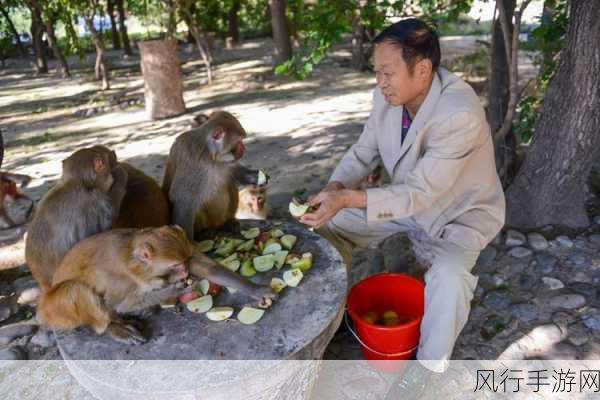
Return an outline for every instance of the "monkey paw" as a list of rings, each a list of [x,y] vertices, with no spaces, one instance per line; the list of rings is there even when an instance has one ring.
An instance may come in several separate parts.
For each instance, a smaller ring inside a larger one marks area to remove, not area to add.
[[[112,321],[107,328],[106,332],[110,337],[119,342],[124,344],[131,345],[138,345],[143,344],[147,342],[147,340],[137,328],[133,324],[127,323],[123,321]]]

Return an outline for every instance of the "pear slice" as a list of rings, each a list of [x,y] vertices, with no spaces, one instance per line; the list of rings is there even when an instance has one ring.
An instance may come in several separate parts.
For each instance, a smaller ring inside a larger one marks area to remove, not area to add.
[[[231,255],[234,251],[237,246],[233,241],[228,240],[224,242],[224,244],[219,247],[215,250],[215,255],[226,256],[224,257]]]
[[[258,173],[257,182],[257,186],[260,186],[265,185],[268,183],[269,177],[262,169],[259,169]]]
[[[294,246],[297,240],[297,237],[293,235],[289,234],[282,236],[280,240],[283,247],[284,248],[288,250],[291,250]]]
[[[245,252],[251,251],[254,247],[254,239],[250,239],[241,244],[237,247],[236,251]]]
[[[197,250],[203,253],[206,253],[210,251],[214,248],[214,241],[212,240],[205,240],[196,244],[196,246]]]
[[[236,248],[244,242],[246,240],[234,238],[229,238],[228,241],[232,243],[234,247],[235,248]]]
[[[301,259],[292,263],[291,262],[291,267],[294,268],[300,269],[302,272],[306,272],[312,268],[313,262],[313,257],[311,253],[304,253]]]
[[[299,218],[303,216],[307,212],[309,208],[309,204],[295,204],[294,202],[290,202],[289,205],[289,210],[291,215],[295,218]]]
[[[229,263],[230,262],[238,259],[238,255],[235,252],[230,255],[222,260],[221,262],[225,263]]]
[[[275,228],[277,229],[272,229],[269,233],[272,239],[273,238],[278,238],[283,236],[284,234],[284,232],[279,229]]]
[[[275,278],[272,278],[270,285],[273,290],[277,293],[281,292],[287,285],[282,279],[274,277]]]
[[[288,254],[288,251],[284,250],[281,250],[274,253],[275,265],[275,266],[279,271],[284,264]]]
[[[255,228],[249,228],[251,229],[241,231],[242,236],[246,239],[253,239],[259,236],[260,234],[260,229],[257,227],[253,227]]]
[[[282,250],[282,248],[280,244],[275,242],[276,243],[270,243],[266,245],[263,251],[263,255],[274,253],[275,253]]]
[[[254,276],[257,272],[253,265],[252,261],[250,259],[246,259],[242,264],[240,272],[242,276],[247,277],[249,277]]]
[[[210,310],[213,306],[213,299],[211,295],[206,295],[186,303],[186,306],[188,310],[194,313],[204,313]]]
[[[207,318],[212,321],[223,321],[230,318],[233,314],[235,310],[231,307],[215,307],[211,309],[206,313]]]
[[[286,259],[286,263],[291,265],[293,263],[301,260],[301,258],[298,254],[294,253],[290,253],[287,257]]]
[[[198,287],[201,292],[202,295],[207,295],[210,287],[210,283],[207,279],[203,279],[198,283]]]
[[[283,279],[286,284],[291,287],[295,287],[299,284],[303,277],[303,272],[299,269],[293,269],[286,271],[283,275]]]
[[[253,265],[256,270],[260,272],[264,272],[268,271],[273,268],[275,261],[275,256],[272,254],[267,254],[269,255],[265,255],[257,257],[253,259]]]
[[[225,267],[233,272],[236,272],[240,267],[240,261],[236,259],[237,260],[233,260],[225,262],[225,260],[224,260],[220,263]]]
[[[254,308],[250,307],[245,307],[238,313],[237,318],[242,324],[249,325],[255,324],[257,322],[261,319],[265,312],[264,310]]]

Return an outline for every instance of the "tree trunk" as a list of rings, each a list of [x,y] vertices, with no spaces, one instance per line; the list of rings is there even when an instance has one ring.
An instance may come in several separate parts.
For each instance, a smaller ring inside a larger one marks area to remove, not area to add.
[[[198,27],[196,22],[192,20],[188,28],[195,40],[198,50],[205,65],[207,71],[207,75],[208,85],[212,84],[212,70],[210,48],[208,45],[205,50],[203,42],[201,33]]]
[[[121,44],[120,40],[116,21],[114,11],[114,0],[107,0],[107,12],[110,19],[111,27],[111,34],[113,49],[121,49]]]
[[[96,80],[102,80],[102,90],[108,90],[110,87],[108,74],[109,74],[104,57],[104,42],[102,37],[99,33],[95,28],[93,22],[93,16],[84,16],[85,23],[90,31],[96,50],[95,75]]]
[[[230,37],[233,44],[238,44],[240,39],[239,24],[239,20],[238,15],[241,5],[241,0],[233,0],[232,6],[229,10],[228,15],[228,37]]]
[[[37,74],[47,73],[48,69],[46,57],[43,48],[42,40],[43,30],[43,26],[41,16],[39,10],[35,9],[36,8],[30,6],[31,18],[31,27],[32,43],[35,55],[35,65]]]
[[[273,38],[275,46],[275,62],[278,64],[282,63],[288,60],[292,57],[292,50],[287,18],[286,15],[286,0],[269,0],[268,2],[270,11],[273,31]]]
[[[544,101],[542,113],[536,125],[534,137],[523,165],[507,193],[507,221],[509,225],[521,228],[533,228],[551,224],[575,228],[586,227],[589,223],[585,208],[585,187],[593,162],[597,158],[600,145],[600,74],[600,40],[600,1],[572,0],[566,44],[561,54],[559,66],[549,85]]]
[[[119,29],[122,43],[125,54],[130,56],[133,55],[128,36],[127,29],[125,22],[126,17],[125,14],[124,0],[115,0],[116,2],[118,12],[119,16]]]
[[[166,4],[168,17],[167,24],[167,32],[166,36],[170,39],[175,38],[176,28],[177,23],[176,18],[176,6],[173,0],[163,0]]]
[[[179,115],[186,111],[183,94],[182,72],[177,50],[178,50],[176,39],[170,39],[168,40],[157,40],[141,42],[138,45],[140,50],[141,60],[141,67],[144,80],[146,111],[151,119],[159,119],[171,117]]]
[[[0,12],[4,17],[13,36],[15,38],[16,44],[20,52],[23,56],[27,56],[27,53],[21,41],[20,36],[10,17],[8,10],[0,3]]]

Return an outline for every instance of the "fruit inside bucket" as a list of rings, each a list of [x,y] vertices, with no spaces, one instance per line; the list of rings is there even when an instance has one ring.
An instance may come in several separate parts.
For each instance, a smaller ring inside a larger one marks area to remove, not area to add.
[[[392,273],[385,273],[372,276],[360,282],[351,289],[348,298],[348,310],[361,342],[363,354],[367,360],[404,360],[412,358],[416,352],[420,336],[420,325],[424,310],[424,286],[422,282],[407,275]]]

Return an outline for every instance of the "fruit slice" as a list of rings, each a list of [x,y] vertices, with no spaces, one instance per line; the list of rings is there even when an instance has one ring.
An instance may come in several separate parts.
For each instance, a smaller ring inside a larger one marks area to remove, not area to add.
[[[273,238],[278,238],[283,236],[284,234],[284,232],[279,229],[272,229],[269,233],[272,239]]]
[[[239,269],[241,264],[239,260],[235,259],[237,260],[227,261],[229,262],[222,261],[221,264],[225,267],[233,272],[235,272]]]
[[[288,251],[284,250],[281,250],[274,253],[275,265],[275,266],[279,271],[284,264],[288,254]]]
[[[203,295],[209,294],[208,293],[210,287],[210,283],[207,279],[203,279],[198,283],[198,287]]]
[[[253,249],[254,247],[254,239],[250,239],[241,244],[237,247],[236,251],[245,252],[247,252]]]
[[[229,263],[230,262],[238,259],[238,255],[235,252],[230,255],[222,260],[221,262],[225,263]]]
[[[263,255],[274,253],[275,253],[282,250],[282,248],[280,244],[275,242],[276,243],[270,243],[266,245],[263,251]]]
[[[213,299],[211,295],[206,295],[189,302],[186,305],[189,311],[196,313],[204,313],[208,311],[212,308],[213,304]]]
[[[221,286],[217,284],[211,282],[206,279],[202,279],[197,285],[197,287],[203,296],[209,294],[213,296],[217,296],[220,292],[221,288]]]
[[[270,236],[268,232],[261,232],[257,238],[257,241],[264,244],[266,242],[270,239]]]
[[[202,296],[195,291],[191,291],[193,292],[189,292],[182,295],[178,298],[181,303],[186,304]]]
[[[258,173],[257,184],[259,186],[265,185],[268,183],[269,177],[262,169],[259,169]]]
[[[297,240],[297,237],[293,235],[289,234],[282,236],[280,240],[283,247],[284,248],[288,250],[291,250],[295,244]]]
[[[295,287],[299,284],[303,277],[303,272],[299,269],[293,269],[286,271],[283,275],[283,279],[286,284],[291,287]]]
[[[257,257],[253,259],[253,265],[256,270],[260,272],[264,272],[268,271],[273,268],[275,261],[275,256],[271,254],[267,254],[269,255],[265,255]]]
[[[232,307],[214,307],[207,312],[206,315],[209,320],[216,321],[222,321],[227,319],[231,317],[232,316],[234,311]]]
[[[215,254],[218,255],[223,256],[227,256],[231,255],[236,247],[235,243],[232,241],[227,240],[224,244],[219,247],[215,250]]]
[[[197,250],[201,252],[206,253],[210,251],[214,248],[214,241],[212,240],[206,240],[199,242],[196,246]]]
[[[253,324],[257,322],[261,319],[265,312],[264,310],[254,308],[250,307],[245,307],[238,313],[237,318],[240,322],[244,324],[249,325]]]
[[[286,259],[286,263],[291,265],[293,263],[301,260],[301,258],[298,254],[294,253],[290,253],[287,257]]]
[[[299,218],[303,216],[308,211],[309,205],[307,204],[302,204],[298,205],[293,202],[289,202],[289,210],[291,215],[295,218]]]
[[[260,229],[256,227],[252,228],[249,228],[251,229],[241,231],[242,236],[246,239],[253,239],[259,236],[260,232]]]
[[[273,290],[277,293],[281,292],[287,285],[282,279],[278,278],[274,277],[276,278],[272,278],[270,285]]]
[[[242,263],[242,264],[240,272],[242,276],[246,277],[250,277],[255,275],[257,271],[255,269],[253,266],[252,262],[249,258]]]
[[[234,248],[236,248],[244,242],[244,240],[243,239],[229,238],[230,239],[226,239],[233,244]]]
[[[302,272],[306,272],[311,269],[311,268],[313,264],[313,257],[311,253],[304,253],[301,259],[295,262],[291,263],[291,267],[294,268],[300,269]]]

